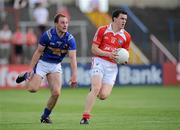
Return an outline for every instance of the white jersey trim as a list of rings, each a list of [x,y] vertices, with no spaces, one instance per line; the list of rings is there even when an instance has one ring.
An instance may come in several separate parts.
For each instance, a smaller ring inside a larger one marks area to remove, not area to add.
[[[119,34],[117,35],[119,35],[126,41],[127,40],[124,32],[126,30],[122,29],[118,32],[114,33],[112,29],[112,22],[109,26],[108,24],[108,27],[104,33],[105,34],[110,32],[114,34],[113,35]]]

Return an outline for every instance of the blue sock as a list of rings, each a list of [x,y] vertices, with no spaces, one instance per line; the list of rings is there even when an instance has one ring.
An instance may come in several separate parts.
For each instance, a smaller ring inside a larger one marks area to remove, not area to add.
[[[42,118],[45,118],[49,117],[50,113],[51,115],[51,109],[50,111],[47,107],[46,109],[45,107],[44,112],[42,116]]]

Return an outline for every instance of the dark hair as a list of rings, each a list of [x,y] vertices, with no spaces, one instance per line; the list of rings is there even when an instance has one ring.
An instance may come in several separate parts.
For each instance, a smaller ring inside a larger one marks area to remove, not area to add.
[[[58,23],[59,17],[66,17],[64,14],[60,13],[59,13],[55,15],[54,18],[54,23]]]
[[[112,21],[114,21],[114,17],[116,17],[116,18],[120,15],[118,14],[123,14],[127,15],[127,12],[121,9],[117,9],[113,11],[112,16]]]

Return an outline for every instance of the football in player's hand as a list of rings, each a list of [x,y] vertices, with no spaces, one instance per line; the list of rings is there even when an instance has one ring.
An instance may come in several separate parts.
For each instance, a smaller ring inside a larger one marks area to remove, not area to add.
[[[119,64],[127,64],[129,59],[129,53],[126,49],[122,48],[120,48],[116,50],[117,58],[114,60]]]

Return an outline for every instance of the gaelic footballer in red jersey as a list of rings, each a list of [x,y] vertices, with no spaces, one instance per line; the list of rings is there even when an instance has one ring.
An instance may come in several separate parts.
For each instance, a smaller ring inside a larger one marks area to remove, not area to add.
[[[90,123],[88,122],[91,116],[91,112],[95,102],[97,96],[100,100],[104,100],[107,99],[109,95],[110,95],[116,79],[118,71],[117,67],[117,63],[115,61],[117,57],[116,50],[116,49],[120,48],[124,48],[128,50],[130,46],[131,37],[129,33],[124,29],[127,19],[127,13],[120,9],[118,9],[113,11],[112,16],[112,21],[113,22],[108,25],[99,27],[94,37],[91,50],[93,54],[92,62],[91,75],[91,90],[87,96],[86,100],[85,107],[82,118],[80,122],[80,124],[86,124]]]
[[[131,38],[130,34],[124,29],[122,29],[119,31],[115,33],[114,33],[112,28],[112,24],[108,24],[110,25],[103,26],[98,29],[95,35],[93,40],[93,44],[96,44],[94,45],[99,47],[98,48],[104,51],[111,52],[112,52],[119,48],[124,48],[128,50],[129,50],[129,49]],[[115,61],[109,57],[108,57],[105,55],[99,55],[95,54],[96,57],[99,57],[105,60],[107,60],[111,62],[114,62],[115,64]],[[124,25],[125,24],[121,25],[124,26]]]

